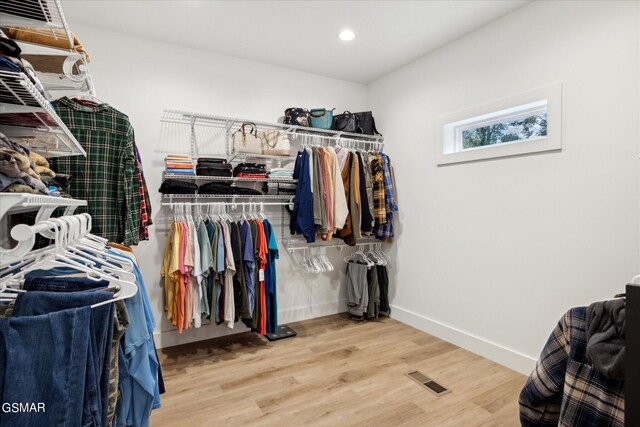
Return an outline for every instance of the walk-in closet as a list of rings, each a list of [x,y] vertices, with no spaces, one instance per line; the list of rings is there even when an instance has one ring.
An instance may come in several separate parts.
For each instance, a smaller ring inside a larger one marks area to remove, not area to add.
[[[575,426],[640,427],[640,0],[621,0],[224,1],[212,0],[1,0],[0,5],[0,427],[363,426]]]

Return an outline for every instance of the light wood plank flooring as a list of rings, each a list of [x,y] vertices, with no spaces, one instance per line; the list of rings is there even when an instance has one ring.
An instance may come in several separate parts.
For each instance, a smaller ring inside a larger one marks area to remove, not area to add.
[[[162,408],[153,412],[151,423],[152,427],[175,426],[199,426],[248,425],[285,427],[307,424],[333,426],[518,426],[518,394],[526,378],[518,373],[392,319],[386,319],[376,322],[353,322],[344,315],[336,315],[290,324],[298,333],[298,337],[272,342],[251,332],[161,350],[160,355],[167,391],[162,397]],[[403,375],[416,368],[453,391],[438,397]]]

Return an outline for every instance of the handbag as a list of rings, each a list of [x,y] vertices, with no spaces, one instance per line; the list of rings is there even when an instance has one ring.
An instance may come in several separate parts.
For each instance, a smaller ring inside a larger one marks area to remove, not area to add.
[[[294,108],[287,108],[284,113],[284,124],[301,126],[306,127],[310,127],[309,120],[309,110],[302,108]]]
[[[232,134],[233,152],[239,153],[262,154],[262,145],[260,137],[259,139],[257,128],[255,124],[250,122],[244,122],[241,127],[237,131]],[[250,128],[247,133],[246,127]]]
[[[382,136],[380,132],[376,129],[375,120],[373,116],[371,110],[366,112],[361,112],[355,113],[359,126],[359,130],[356,132],[371,135],[378,135]]]
[[[291,152],[290,143],[287,132],[282,130],[266,130],[259,133],[262,145],[262,154],[278,156],[290,156]]]
[[[358,116],[348,111],[343,112],[345,113],[339,114],[334,116],[333,121],[333,129],[339,131],[346,132],[357,133],[359,128]]]
[[[328,110],[324,108],[310,110],[309,116],[310,116],[311,127],[315,128],[324,129],[331,129],[333,122],[333,110],[335,109]]]

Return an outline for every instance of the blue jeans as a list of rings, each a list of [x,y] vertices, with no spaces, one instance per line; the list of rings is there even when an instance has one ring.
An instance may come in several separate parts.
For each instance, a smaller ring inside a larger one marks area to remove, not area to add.
[[[89,331],[89,343],[87,363],[84,370],[86,378],[85,383],[85,394],[82,421],[82,426],[96,426],[101,427],[106,425],[108,407],[109,377],[111,358],[111,343],[113,331],[113,305],[109,304],[90,310]],[[25,288],[30,291],[19,296],[16,302],[12,316],[16,317],[25,316],[35,316],[70,309],[89,306],[93,304],[111,299],[114,295],[109,292],[93,292],[92,290],[103,287],[107,282],[76,278],[56,278],[32,277],[25,280]]]
[[[85,383],[90,342],[89,324],[91,315],[91,308],[87,306],[35,316],[0,318],[0,389],[2,404],[21,403],[43,403],[45,412],[8,412],[0,411],[0,427],[25,426],[82,426],[83,406],[85,391]]]

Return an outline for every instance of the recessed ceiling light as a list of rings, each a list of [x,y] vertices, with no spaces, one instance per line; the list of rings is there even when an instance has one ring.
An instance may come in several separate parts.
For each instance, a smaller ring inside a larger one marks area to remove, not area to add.
[[[339,34],[339,38],[344,41],[350,41],[354,39],[356,37],[355,36],[354,32],[348,29],[345,29],[347,30],[344,30]]]

